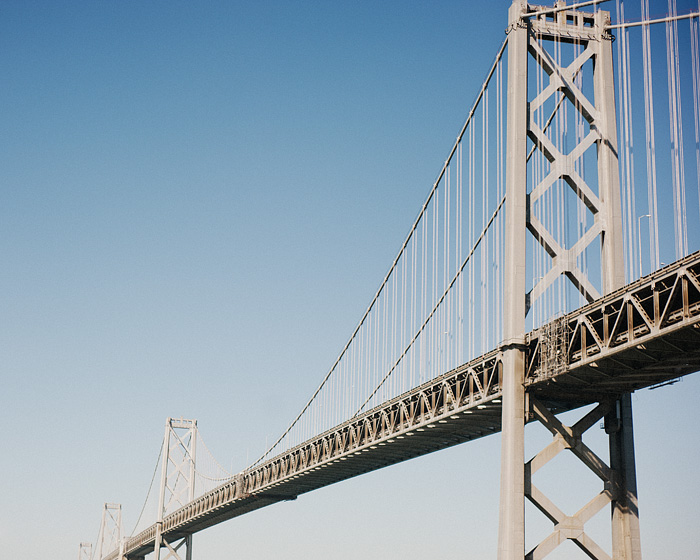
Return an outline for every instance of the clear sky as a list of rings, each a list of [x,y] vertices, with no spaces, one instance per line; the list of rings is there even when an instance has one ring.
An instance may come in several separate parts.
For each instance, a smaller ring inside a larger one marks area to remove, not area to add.
[[[131,531],[148,488],[167,416],[197,418],[205,443],[223,465],[240,471],[283,431],[327,371],[354,328],[388,268],[449,151],[505,33],[509,2],[418,1],[288,2],[3,1],[0,5],[0,331],[1,422],[4,428],[0,473],[0,557],[75,559],[80,541],[95,541],[103,502],[123,503],[126,530]],[[492,437],[364,476],[228,522],[195,536],[195,558],[465,558],[495,557],[500,439]],[[672,387],[635,394],[638,472],[644,554],[648,558],[691,558],[700,549],[697,468],[700,457],[695,415],[700,384],[697,373]]]

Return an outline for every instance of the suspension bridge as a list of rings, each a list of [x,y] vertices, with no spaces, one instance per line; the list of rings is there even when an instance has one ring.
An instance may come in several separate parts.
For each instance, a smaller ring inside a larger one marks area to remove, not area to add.
[[[120,504],[104,504],[99,542],[80,544],[79,560],[192,558],[194,533],[249,512],[390,465],[496,433],[501,433],[501,483],[498,557],[503,559],[542,558],[569,540],[589,558],[640,559],[641,554],[630,393],[639,389],[667,384],[700,369],[700,65],[698,50],[698,11],[679,13],[673,0],[659,16],[642,0],[640,20],[627,21],[623,3],[617,2],[616,22],[595,2],[535,6],[515,0],[508,13],[506,37],[457,138],[399,252],[344,348],[302,410],[263,455],[238,474],[225,473],[202,443],[195,420],[168,418],[161,453],[159,488],[153,487],[147,500],[156,501],[154,518],[142,515],[132,535],[123,535]],[[599,479],[601,488],[575,515],[567,515],[533,483],[533,475],[564,450],[569,452]],[[527,499],[551,522],[552,533],[526,551],[524,504]],[[553,436],[550,444],[530,458],[524,457],[526,423],[539,421]],[[609,506],[611,550],[605,550],[586,530],[586,522]],[[586,431],[602,422],[609,441],[609,456],[601,457],[582,441]],[[581,409],[581,417],[566,427],[557,414]]]

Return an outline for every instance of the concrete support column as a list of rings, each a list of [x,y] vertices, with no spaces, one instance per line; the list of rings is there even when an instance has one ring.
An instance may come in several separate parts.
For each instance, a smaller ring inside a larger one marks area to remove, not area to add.
[[[523,560],[525,545],[524,492],[524,357],[522,346],[525,327],[526,265],[526,184],[527,114],[527,84],[528,30],[521,16],[527,9],[527,3],[515,0],[509,9],[508,61],[507,157],[506,161],[506,213],[504,289],[504,319],[503,372],[501,478],[499,520],[499,560]]]

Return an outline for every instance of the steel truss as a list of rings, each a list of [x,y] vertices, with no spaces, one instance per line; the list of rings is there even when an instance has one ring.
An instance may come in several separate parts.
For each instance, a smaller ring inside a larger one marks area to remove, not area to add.
[[[585,532],[585,523],[610,503],[613,507],[612,539],[614,558],[637,558],[641,556],[639,532],[629,532],[623,519],[615,517],[615,511],[626,511],[633,520],[638,518],[635,473],[632,467],[634,456],[630,392],[638,388],[668,382],[697,369],[700,338],[700,254],[696,253],[625,288],[539,329],[528,337],[527,385],[531,416],[543,424],[554,436],[552,443],[525,464],[525,496],[554,523],[553,532],[527,555],[528,560],[543,558],[566,539],[570,539],[591,558],[600,560],[611,558]],[[560,452],[568,449],[602,481],[604,489],[574,516],[567,516],[532,484],[532,475]],[[582,434],[601,419],[605,419],[605,431],[609,436],[610,466],[580,441]],[[553,415],[576,401],[599,402],[595,408],[571,427],[565,426]],[[553,331],[565,333],[554,346],[548,338]],[[551,360],[552,346],[556,348],[557,360]]]
[[[698,367],[695,358],[700,337],[700,253],[694,253],[685,258],[530,333],[527,338],[526,387],[541,399],[594,402],[615,393],[630,392],[640,388],[669,381],[693,371]],[[560,332],[558,341],[552,342],[551,332]]]
[[[500,399],[501,352],[494,351],[408,392],[266,462],[236,475],[232,480],[193,500],[128,541],[125,552],[129,558],[138,558],[153,550],[154,542],[160,538],[173,542],[197,531],[225,520],[283,500],[294,500],[297,495],[392,464],[473,439],[496,433],[500,426]],[[117,555],[111,555],[105,560],[114,560]]]
[[[178,543],[188,535],[236,516],[392,464],[501,431],[503,387],[503,354],[509,350],[504,346],[447,373],[259,465],[238,474],[229,481],[164,516],[160,528],[163,537],[179,555]],[[630,391],[655,385],[700,370],[700,253],[696,253],[625,287],[524,336],[526,374],[525,385],[530,403],[539,403],[527,420],[536,420],[536,409],[547,418],[541,407],[554,414],[601,402],[616,414],[605,417],[614,450],[620,440],[623,407],[613,403]],[[153,551],[157,528],[155,524],[126,542],[123,550],[127,558],[135,560]],[[556,359],[542,358],[541,349],[549,344],[544,338],[565,329],[554,348]],[[567,428],[559,438],[575,443]],[[636,315],[638,308],[646,310],[644,322]],[[583,433],[581,422],[569,429]],[[115,551],[104,560],[116,560],[119,554]],[[577,517],[585,522],[591,509]],[[595,330],[597,339],[585,329]],[[531,465],[543,459],[533,459]]]
[[[571,540],[591,558],[595,560],[609,560],[610,556],[585,532],[584,524],[614,500],[621,500],[625,490],[618,477],[617,472],[612,469],[586,445],[582,442],[582,435],[602,418],[607,418],[614,406],[612,402],[601,403],[571,427],[563,425],[546,406],[535,398],[530,398],[531,413],[553,434],[553,441],[525,464],[525,495],[554,525],[553,532],[526,555],[526,560],[538,560],[546,556],[566,540]],[[535,473],[564,450],[568,450],[576,457],[603,482],[604,488],[574,515],[568,516],[561,509],[533,484],[532,477]],[[629,496],[630,500],[636,508],[636,496]]]

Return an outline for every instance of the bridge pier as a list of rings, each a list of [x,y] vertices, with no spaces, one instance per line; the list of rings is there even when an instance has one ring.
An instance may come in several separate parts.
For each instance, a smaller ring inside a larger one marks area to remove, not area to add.
[[[630,395],[626,394],[617,400],[605,401],[600,403],[571,426],[564,425],[544,403],[531,396],[530,401],[533,417],[552,433],[554,440],[525,464],[525,497],[553,523],[553,532],[539,543],[524,557],[529,560],[543,558],[566,540],[571,540],[590,558],[597,560],[607,560],[611,558],[585,530],[585,524],[610,503],[612,510],[612,560],[641,560],[632,435]],[[561,452],[568,450],[604,484],[602,490],[574,515],[567,515],[533,483],[532,476]],[[582,441],[583,434],[604,418],[610,446],[610,466]]]
[[[612,503],[612,522],[613,560],[641,560],[641,539],[640,535],[633,433],[631,394],[627,393],[618,400],[616,409],[606,419],[606,431],[609,435],[610,455],[610,467],[617,474],[618,494]]]
[[[192,560],[192,535],[169,542],[163,538],[160,528],[158,528],[155,542],[154,559],[157,560]],[[184,545],[186,548],[184,557],[180,554],[180,550]],[[161,559],[161,552],[164,548],[166,550],[166,554]]]

